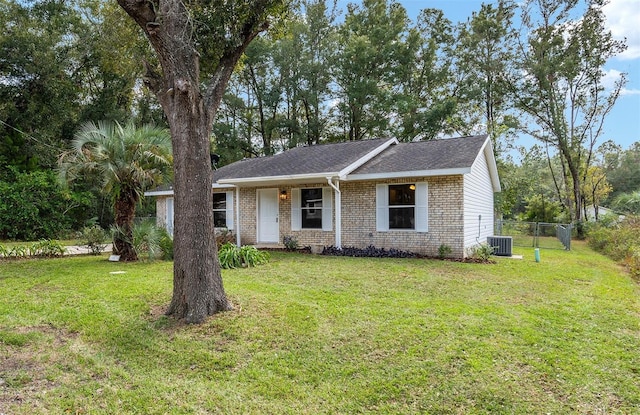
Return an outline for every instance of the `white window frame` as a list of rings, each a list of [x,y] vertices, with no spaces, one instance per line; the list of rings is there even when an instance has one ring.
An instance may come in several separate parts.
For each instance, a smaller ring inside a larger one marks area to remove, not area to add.
[[[226,200],[226,205],[224,209],[213,209],[214,215],[216,211],[217,212],[225,212],[226,226],[224,227],[216,227],[221,229],[224,228],[231,230],[235,229],[234,228],[234,220],[233,197],[233,191],[227,191],[225,192],[214,192],[214,194],[225,194]]]
[[[415,183],[403,183],[381,184],[376,184],[376,230],[379,232],[398,231],[407,232],[428,232],[428,187],[426,182],[417,182]],[[389,229],[389,212],[390,208],[409,207],[407,206],[397,206],[399,205],[390,206],[389,201],[389,185],[401,185],[404,184],[415,184],[415,205],[410,206],[414,208],[414,229]]]
[[[301,205],[302,201],[301,194],[301,189],[312,189],[312,187],[307,188],[293,188],[291,191],[291,231],[312,230],[333,231],[333,217],[332,194],[332,189],[329,187],[322,187],[322,228],[302,228],[302,211],[303,209]]]

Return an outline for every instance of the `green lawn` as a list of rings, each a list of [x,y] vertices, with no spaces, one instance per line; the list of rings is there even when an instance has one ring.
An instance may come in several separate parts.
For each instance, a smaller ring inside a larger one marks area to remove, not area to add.
[[[532,248],[516,248],[524,260],[498,258],[496,264],[468,264],[428,260],[360,259],[274,253],[270,264],[256,268],[223,271],[225,287],[236,309],[198,326],[181,326],[161,315],[171,296],[171,263],[110,264],[104,256],[0,262],[0,413],[13,414],[51,413],[114,414],[287,414],[416,413],[449,414],[623,414],[640,413],[640,287],[619,266],[577,242],[572,251],[541,250],[542,262],[534,262]]]

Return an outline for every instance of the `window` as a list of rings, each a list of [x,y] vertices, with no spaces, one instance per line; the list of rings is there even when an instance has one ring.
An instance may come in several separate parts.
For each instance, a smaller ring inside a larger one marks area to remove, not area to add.
[[[389,209],[389,229],[415,229],[415,192],[416,188],[415,184],[404,184],[400,185],[388,185]]]
[[[297,188],[291,189],[291,230],[295,231],[305,229],[317,229],[325,231],[332,231],[332,189],[327,187],[318,187],[302,189]]]
[[[311,189],[301,189],[301,213],[302,229],[322,229],[322,188],[313,188]]]
[[[378,184],[376,187],[376,223],[377,231],[402,230],[414,230],[418,232],[427,232],[428,228],[427,183],[408,183],[406,184]]]
[[[233,207],[232,198],[233,192],[214,192],[213,197],[214,228],[224,228],[233,229]]]

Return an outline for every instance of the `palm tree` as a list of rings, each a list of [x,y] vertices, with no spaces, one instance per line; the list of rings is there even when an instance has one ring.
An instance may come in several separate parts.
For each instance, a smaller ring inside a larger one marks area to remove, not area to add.
[[[168,130],[149,125],[136,128],[131,122],[123,126],[117,122],[102,121],[97,123],[89,122],[83,125],[76,134],[72,144],[72,150],[62,154],[59,160],[59,171],[62,178],[67,184],[80,178],[97,181],[102,191],[111,197],[115,216],[116,231],[114,238],[114,253],[120,255],[121,261],[136,261],[137,256],[132,243],[132,229],[135,215],[136,205],[143,196],[145,190],[150,187],[159,185],[171,174],[172,156],[170,135]]]

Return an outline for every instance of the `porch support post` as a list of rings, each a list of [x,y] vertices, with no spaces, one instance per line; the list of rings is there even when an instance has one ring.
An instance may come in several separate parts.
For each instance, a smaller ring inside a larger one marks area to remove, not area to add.
[[[240,209],[240,189],[237,185],[236,187],[235,198],[235,214],[236,218],[235,222],[236,226],[236,244],[239,248],[241,245],[241,232]]]
[[[334,189],[335,199],[335,244],[336,248],[341,249],[341,228],[342,230],[341,221],[341,192],[339,188],[339,182],[336,178],[336,183],[334,184],[331,177],[327,177],[328,184]]]

